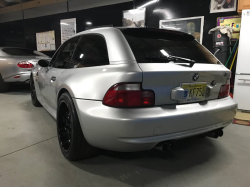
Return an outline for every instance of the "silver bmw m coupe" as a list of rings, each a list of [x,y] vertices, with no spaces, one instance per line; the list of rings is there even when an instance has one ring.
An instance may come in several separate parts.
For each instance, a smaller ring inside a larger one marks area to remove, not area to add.
[[[229,97],[230,81],[231,72],[223,65],[205,48],[190,35],[174,31],[146,28],[101,28],[82,32],[65,42],[57,51],[50,62],[44,60],[40,60],[37,67],[32,70],[31,79],[31,91],[32,101],[35,106],[43,106],[57,121],[58,136],[60,147],[64,156],[70,160],[78,160],[93,156],[99,148],[122,152],[130,152],[148,150],[158,146],[163,146],[172,141],[192,136],[207,134],[215,138],[223,135],[222,129],[231,124],[236,112],[237,104]]]
[[[9,83],[24,82],[29,82],[30,74],[30,73],[32,69],[36,64],[38,58],[39,59],[46,58],[47,56],[40,52],[24,48],[12,47],[0,47],[0,92],[4,92],[9,90]],[[33,59],[35,60],[30,60]]]

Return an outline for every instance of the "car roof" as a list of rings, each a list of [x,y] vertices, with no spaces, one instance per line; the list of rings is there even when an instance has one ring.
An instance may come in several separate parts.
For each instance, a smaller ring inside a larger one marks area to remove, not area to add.
[[[76,36],[93,33],[100,33],[109,31],[120,30],[122,33],[127,34],[131,34],[141,36],[145,35],[149,36],[153,36],[151,35],[154,34],[159,37],[169,36],[169,38],[178,37],[179,39],[188,40],[194,40],[194,37],[191,35],[183,32],[172,30],[163,29],[153,28],[140,28],[122,27],[103,27],[101,28],[97,28],[84,31],[80,32],[79,33],[74,36]]]
[[[12,49],[16,48],[21,49],[25,49],[32,50],[32,49],[21,47],[15,47],[3,46],[5,47],[1,46],[3,47],[0,46],[0,50],[7,48],[14,48]]]

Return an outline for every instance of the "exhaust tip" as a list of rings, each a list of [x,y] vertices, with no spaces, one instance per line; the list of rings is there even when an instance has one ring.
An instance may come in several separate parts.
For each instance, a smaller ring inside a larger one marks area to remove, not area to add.
[[[176,145],[175,141],[167,141],[169,142],[165,142],[161,143],[155,147],[157,149],[161,151],[166,152],[172,151],[176,149]]]
[[[224,134],[222,129],[218,129],[220,130],[216,130],[208,133],[205,135],[208,137],[217,139],[218,137],[222,137],[223,135]]]

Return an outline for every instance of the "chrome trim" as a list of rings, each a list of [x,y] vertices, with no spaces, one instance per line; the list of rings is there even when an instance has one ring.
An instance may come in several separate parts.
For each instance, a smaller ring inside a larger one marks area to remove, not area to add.
[[[250,75],[250,73],[236,73],[236,75]]]
[[[250,79],[237,79],[239,80],[246,81],[250,81]]]

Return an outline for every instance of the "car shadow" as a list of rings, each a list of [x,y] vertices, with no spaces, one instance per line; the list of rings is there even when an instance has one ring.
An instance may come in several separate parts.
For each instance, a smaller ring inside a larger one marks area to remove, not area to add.
[[[22,83],[18,84],[12,84],[10,85],[10,89],[9,91],[4,93],[4,94],[15,95],[25,95],[30,94],[30,85],[27,83]]]
[[[216,147],[211,139],[205,138],[199,138],[195,137],[195,138],[184,139],[179,141],[176,143],[177,147],[176,151],[167,152],[163,152],[155,149],[148,151],[133,153],[120,153],[102,150],[100,152],[99,156],[89,159],[78,162],[70,162],[75,166],[87,172],[107,178],[114,179],[126,184],[133,186],[138,186],[149,185],[164,178],[165,180],[174,175],[190,169],[203,164],[211,160],[216,153]]]

